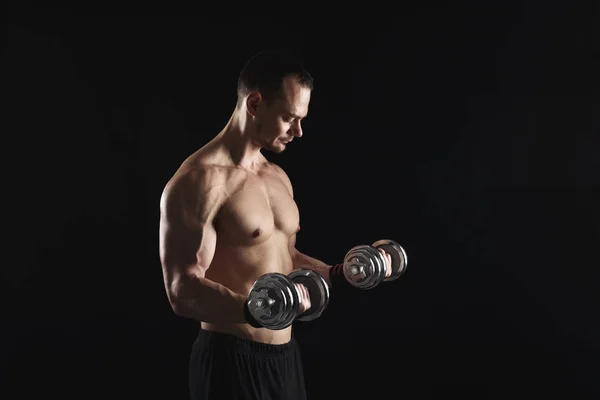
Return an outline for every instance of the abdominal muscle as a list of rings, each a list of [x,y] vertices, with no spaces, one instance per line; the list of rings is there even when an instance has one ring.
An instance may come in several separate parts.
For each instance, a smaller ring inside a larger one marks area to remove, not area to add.
[[[236,293],[247,296],[254,282],[261,276],[267,273],[276,272],[288,275],[292,270],[292,261],[288,244],[289,238],[280,231],[273,231],[267,239],[258,237],[254,243],[239,245],[217,244],[216,252],[210,267],[206,272],[206,278],[221,284]],[[291,326],[281,330],[271,330],[264,328],[254,328],[247,324],[218,324],[202,322],[202,329],[230,334],[246,339],[269,344],[284,344],[291,340],[292,331]]]

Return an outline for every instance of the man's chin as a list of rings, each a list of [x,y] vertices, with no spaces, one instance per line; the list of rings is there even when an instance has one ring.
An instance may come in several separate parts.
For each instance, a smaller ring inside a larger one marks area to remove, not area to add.
[[[262,147],[266,150],[273,153],[281,153],[285,151],[287,146],[284,144],[279,143],[277,144],[273,144],[268,146]]]

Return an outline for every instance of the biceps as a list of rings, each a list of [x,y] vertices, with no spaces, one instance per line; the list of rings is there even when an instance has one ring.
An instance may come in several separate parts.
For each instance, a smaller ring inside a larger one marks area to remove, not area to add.
[[[208,224],[195,228],[184,227],[167,224],[161,227],[161,232],[160,236],[161,240],[160,248],[161,254],[161,261],[166,272],[171,278],[182,273],[187,273],[203,276],[205,272],[209,267],[214,255],[216,243],[216,234],[212,225]]]

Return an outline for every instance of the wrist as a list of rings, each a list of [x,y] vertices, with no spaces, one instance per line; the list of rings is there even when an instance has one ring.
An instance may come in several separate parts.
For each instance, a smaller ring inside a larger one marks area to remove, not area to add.
[[[345,277],[343,268],[344,264],[334,264],[329,270],[329,280],[331,283],[332,287],[348,287],[352,286],[350,282]]]

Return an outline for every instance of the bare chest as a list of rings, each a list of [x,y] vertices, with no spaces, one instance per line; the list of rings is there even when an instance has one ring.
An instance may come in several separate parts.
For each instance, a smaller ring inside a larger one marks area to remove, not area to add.
[[[221,208],[217,217],[217,227],[220,237],[227,238],[230,242],[240,244],[250,244],[265,241],[277,233],[281,233],[288,237],[292,236],[299,228],[299,213],[297,205],[282,181],[275,176],[261,176],[251,175],[238,187],[234,188]]]

